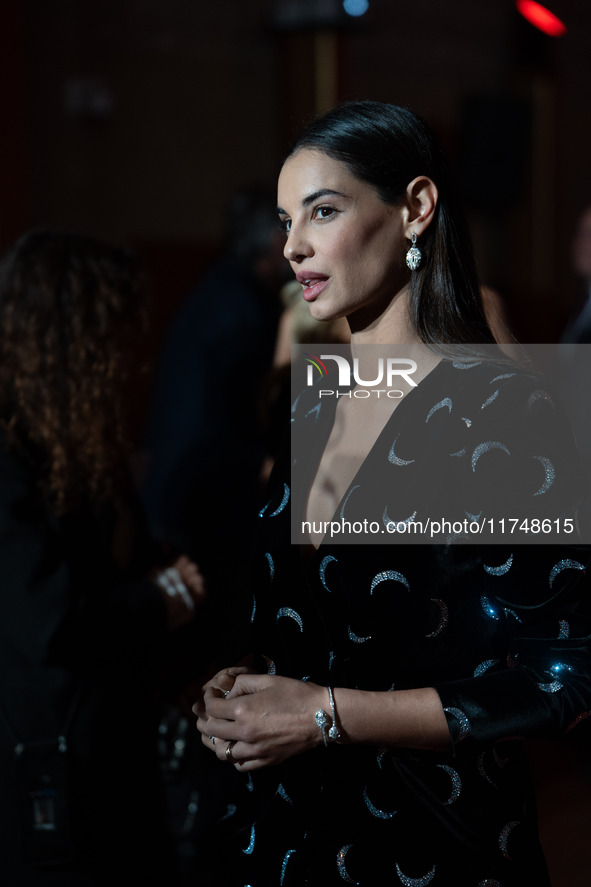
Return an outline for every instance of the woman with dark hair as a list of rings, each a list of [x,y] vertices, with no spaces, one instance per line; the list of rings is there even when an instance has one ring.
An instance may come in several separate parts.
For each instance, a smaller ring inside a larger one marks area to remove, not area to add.
[[[252,820],[241,836],[242,885],[402,884],[406,887],[518,887],[550,883],[537,834],[534,793],[522,737],[556,736],[585,720],[591,708],[589,640],[591,625],[585,572],[591,555],[573,528],[581,496],[575,452],[560,406],[529,367],[519,366],[498,348],[486,321],[466,224],[437,141],[425,123],[403,107],[356,101],[334,109],[306,129],[284,162],[279,179],[279,215],[286,232],[286,252],[314,319],[347,318],[351,332],[350,353],[305,354],[308,374],[296,386],[290,424],[292,443],[276,461],[260,523],[260,554],[251,619],[251,656],[217,673],[194,708],[204,744],[247,776]],[[560,532],[533,549],[528,527],[539,527],[544,516],[560,515]],[[510,538],[501,534],[515,516],[528,524]],[[429,524],[445,516],[451,530]],[[385,366],[396,381],[383,383]]]
[[[2,780],[0,869],[6,884],[93,887],[100,885],[175,884],[176,863],[158,769],[156,704],[162,665],[159,654],[168,632],[191,622],[205,594],[199,568],[184,555],[171,563],[152,545],[136,502],[128,465],[131,447],[126,427],[125,392],[133,362],[133,347],[146,313],[144,277],[128,250],[68,231],[40,230],[25,234],[0,261],[0,561],[2,568],[0,671],[0,747]]]

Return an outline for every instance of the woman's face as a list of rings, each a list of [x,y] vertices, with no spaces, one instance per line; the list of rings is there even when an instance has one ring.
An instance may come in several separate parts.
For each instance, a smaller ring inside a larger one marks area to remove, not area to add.
[[[316,150],[302,149],[285,161],[278,183],[278,211],[287,236],[284,253],[304,290],[303,297],[308,303],[312,316],[321,321],[360,313],[367,321],[383,313],[395,295],[406,289],[409,277],[405,264],[405,256],[408,246],[404,234],[404,201],[390,206],[381,200],[372,186],[354,177],[344,164]]]

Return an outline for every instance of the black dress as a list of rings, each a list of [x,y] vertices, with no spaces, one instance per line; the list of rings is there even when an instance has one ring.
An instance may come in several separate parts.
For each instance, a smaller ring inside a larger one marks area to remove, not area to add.
[[[588,576],[589,546],[574,544],[515,544],[507,533],[495,544],[458,544],[355,544],[338,544],[327,537],[317,550],[290,544],[290,518],[301,519],[307,491],[334,421],[334,406],[308,390],[293,406],[292,434],[305,434],[294,466],[288,450],[278,462],[261,519],[261,544],[251,617],[255,651],[269,672],[320,684],[383,691],[433,686],[438,691],[450,726],[452,749],[445,753],[333,743],[248,777],[245,794],[252,805],[252,823],[241,833],[242,884],[263,887],[393,884],[408,887],[518,887],[549,884],[538,836],[534,793],[522,738],[557,736],[583,723],[591,711],[589,636],[591,629]],[[483,518],[574,515],[581,495],[574,450],[560,407],[535,376],[506,366],[441,362],[396,409],[341,501],[335,516],[355,521],[436,517],[445,505],[473,518],[483,474],[499,495],[486,503]]]
[[[121,515],[108,505],[98,510],[82,509],[58,519],[40,489],[35,461],[23,453],[17,457],[2,446],[0,450],[0,559],[2,578],[0,613],[0,825],[0,880],[11,887],[98,887],[107,883],[116,887],[133,884],[170,885],[177,883],[176,859],[170,834],[156,748],[158,707],[157,694],[165,635],[165,610],[158,587],[143,577],[153,552],[138,511],[130,498],[126,508],[133,539],[125,566],[113,552]],[[67,752],[61,753],[55,740],[65,732]]]

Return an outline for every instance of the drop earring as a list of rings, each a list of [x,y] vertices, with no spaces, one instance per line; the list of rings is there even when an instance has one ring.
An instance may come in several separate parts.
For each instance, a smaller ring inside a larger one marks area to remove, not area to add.
[[[422,258],[422,254],[420,250],[416,245],[417,240],[417,236],[415,232],[412,232],[411,237],[411,246],[406,254],[406,264],[411,271],[415,271],[419,268]]]

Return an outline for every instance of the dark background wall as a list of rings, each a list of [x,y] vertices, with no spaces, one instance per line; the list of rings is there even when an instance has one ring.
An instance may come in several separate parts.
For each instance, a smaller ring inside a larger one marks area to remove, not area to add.
[[[157,299],[165,315],[217,244],[225,201],[237,186],[256,180],[274,181],[284,146],[306,117],[342,98],[372,97],[409,105],[433,124],[457,166],[465,192],[483,278],[501,292],[522,337],[530,341],[554,341],[578,295],[569,260],[569,242],[577,210],[591,195],[591,171],[588,160],[591,131],[591,5],[583,0],[555,0],[552,6],[569,28],[560,40],[543,36],[518,15],[511,0],[416,0],[412,3],[371,0],[368,13],[357,20],[345,16],[335,0],[3,0],[1,33],[2,171],[0,178],[0,247],[29,226],[60,223],[126,241],[141,251],[153,274]]]

